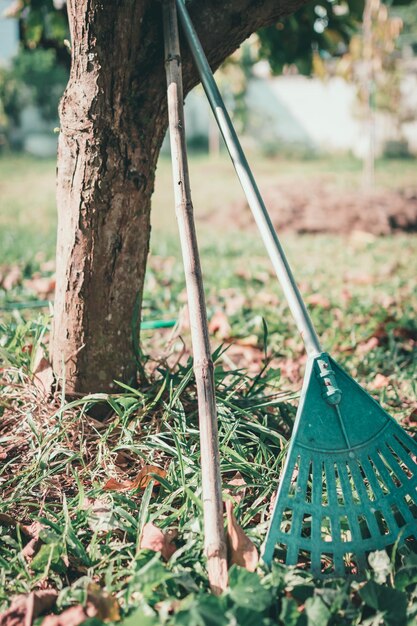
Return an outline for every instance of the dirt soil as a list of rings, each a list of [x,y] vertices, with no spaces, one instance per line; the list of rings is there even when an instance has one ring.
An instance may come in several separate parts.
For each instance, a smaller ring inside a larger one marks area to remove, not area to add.
[[[337,189],[322,181],[308,182],[298,186],[286,183],[267,188],[263,192],[263,197],[277,232],[316,233],[350,233],[355,230],[378,235],[387,235],[398,231],[409,232],[417,232],[417,187],[399,190],[379,189],[369,192],[358,190],[345,190]],[[233,207],[232,213],[242,227],[253,227],[253,220],[248,205],[243,201]]]

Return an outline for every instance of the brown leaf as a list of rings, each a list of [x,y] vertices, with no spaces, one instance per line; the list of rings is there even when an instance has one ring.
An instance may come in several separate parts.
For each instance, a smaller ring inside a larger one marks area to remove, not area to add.
[[[390,381],[389,377],[379,373],[377,373],[373,381],[370,385],[371,388],[376,390],[381,389],[388,386],[390,382]]]
[[[245,494],[246,488],[246,483],[239,471],[236,473],[233,478],[228,482],[226,487],[225,492],[230,494],[236,504],[240,503]]]
[[[45,355],[43,348],[39,346],[36,351],[35,358],[34,356],[33,371],[34,377],[33,381],[38,390],[45,395],[49,395],[51,394],[54,381],[54,376],[51,364]]]
[[[41,530],[45,528],[45,527],[42,523],[38,521],[35,521],[30,524],[19,524],[22,531],[25,535],[31,538],[38,539],[40,534]]]
[[[11,266],[4,274],[1,280],[1,284],[4,290],[7,291],[11,290],[15,286],[20,283],[22,276],[20,268],[17,266]]]
[[[177,549],[174,543],[172,543],[176,533],[165,533],[151,522],[144,525],[141,537],[140,544],[140,549],[149,549],[159,553],[160,551],[163,558],[168,561]]]
[[[415,424],[417,421],[417,407],[413,409],[410,414],[405,420],[407,423],[411,424]]]
[[[41,299],[52,297],[54,293],[55,289],[56,282],[55,277],[43,277],[36,273],[31,279],[24,281],[25,287],[36,293]]]
[[[127,491],[139,489],[145,489],[150,482],[155,479],[153,475],[156,475],[162,478],[166,477],[166,471],[154,465],[145,465],[138,474],[135,479],[121,482],[114,478],[110,478],[103,487],[104,490],[113,491]]]
[[[4,513],[0,513],[0,523],[9,526],[17,526],[18,524],[17,520],[14,519],[11,515]]]
[[[84,607],[80,605],[76,605],[69,608],[64,611],[58,615],[49,615],[41,622],[41,626],[78,626],[84,622],[90,617],[94,617],[96,615],[89,615]]]
[[[313,293],[306,297],[306,300],[308,304],[313,307],[317,306],[321,308],[322,309],[329,309],[331,305],[329,300],[325,297],[322,295],[318,293]]]
[[[42,543],[39,537],[40,532],[44,527],[40,522],[36,521],[29,525],[19,525],[20,529],[26,536],[30,537],[30,540],[22,550],[21,554],[29,564],[39,549]]]
[[[106,623],[120,620],[120,607],[117,598],[107,593],[98,585],[94,583],[89,583],[88,590],[87,602],[93,606],[95,610],[95,616],[100,620]]]
[[[235,564],[244,568],[251,572],[255,571],[259,560],[258,552],[254,544],[246,535],[243,530],[238,524],[233,512],[233,502],[230,500],[226,500],[227,532],[226,536],[228,545],[229,559],[230,565]]]
[[[39,539],[33,538],[26,545],[23,549],[22,548],[21,554],[25,559],[28,563],[30,563],[38,550],[40,543],[41,543]]]
[[[379,341],[377,337],[373,336],[366,341],[358,344],[357,343],[356,349],[356,353],[361,356],[363,356],[367,354],[373,350],[379,345]]]
[[[48,615],[42,622],[41,626],[78,626],[88,619],[94,617],[105,623],[120,621],[120,607],[117,598],[107,593],[98,584],[90,583],[87,589],[87,601],[85,606],[77,605],[69,608],[58,615]]]
[[[231,327],[229,323],[228,319],[225,313],[221,310],[217,310],[212,317],[209,323],[209,333],[214,334],[221,339],[228,339],[231,335]]]
[[[10,608],[0,615],[0,626],[31,626],[35,618],[49,610],[54,606],[58,595],[57,591],[50,589],[32,592],[27,595],[19,595],[13,599]]]
[[[257,335],[253,334],[246,337],[242,337],[240,338],[234,339],[234,343],[241,346],[246,347],[250,347],[257,348],[259,343]]]

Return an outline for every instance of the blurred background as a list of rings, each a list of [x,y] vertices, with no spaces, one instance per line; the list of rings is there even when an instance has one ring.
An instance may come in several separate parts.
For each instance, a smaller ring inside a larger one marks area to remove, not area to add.
[[[417,227],[417,1],[390,6],[378,0],[313,1],[292,16],[251,36],[215,75],[237,128],[274,222],[281,234],[321,334],[343,359],[355,346],[362,346],[358,359],[352,363],[359,378],[371,370],[380,374],[379,390],[386,391],[392,376],[398,386],[389,390],[391,401],[415,397],[414,375],[416,346],[417,262],[415,234]],[[57,107],[69,75],[70,47],[65,0],[0,0],[0,303],[7,346],[18,333],[37,332],[34,320],[39,311],[48,318],[48,302],[53,301],[56,217],[55,198],[56,149],[59,126]],[[265,322],[269,330],[269,343],[288,379],[297,384],[302,345],[294,336],[293,328],[233,170],[200,86],[186,98],[186,117],[194,204],[200,239],[212,333],[221,341],[235,342],[224,358],[257,370],[262,362]],[[186,300],[175,224],[168,142],[166,138],[159,161],[153,205],[151,250],[144,301],[144,317],[177,317]],[[160,353],[167,340],[163,331],[144,336],[145,349]]]

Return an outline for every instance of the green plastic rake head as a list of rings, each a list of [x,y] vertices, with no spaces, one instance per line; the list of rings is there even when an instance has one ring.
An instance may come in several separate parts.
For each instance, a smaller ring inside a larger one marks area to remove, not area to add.
[[[276,552],[288,564],[306,563],[317,576],[353,574],[359,573],[367,566],[367,553],[417,536],[416,502],[417,498],[417,445],[384,410],[323,351],[295,281],[224,104],[183,0],[176,0],[180,20],[203,85],[247,199],[298,328],[303,338],[309,358],[299,409],[287,458],[278,489],[275,507],[263,551],[263,559],[268,565]]]
[[[269,564],[275,552],[286,564],[308,563],[315,576],[359,574],[366,568],[368,552],[392,546],[398,539],[405,541],[416,536],[417,526],[417,445],[369,394],[365,391],[326,354],[309,359],[304,386],[285,466],[280,479],[276,502],[264,548],[263,559]]]

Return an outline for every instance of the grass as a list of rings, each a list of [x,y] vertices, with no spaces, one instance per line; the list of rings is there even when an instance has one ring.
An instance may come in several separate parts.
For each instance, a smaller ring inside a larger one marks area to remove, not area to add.
[[[251,573],[233,566],[229,590],[220,599],[209,595],[203,555],[199,453],[195,390],[191,367],[188,330],[182,326],[181,336],[169,330],[143,332],[143,350],[147,357],[148,382],[139,390],[123,388],[108,398],[109,414],[102,422],[94,419],[88,409],[103,400],[103,396],[85,398],[70,404],[58,395],[49,399],[33,382],[34,359],[39,346],[46,348],[50,322],[48,309],[2,311],[0,349],[3,370],[0,409],[0,607],[5,608],[13,595],[48,588],[58,590],[57,613],[79,604],[97,607],[89,623],[115,622],[120,616],[124,624],[231,624],[284,624],[292,626],[336,624],[414,624],[416,619],[415,588],[417,565],[415,555],[402,556],[385,583],[383,558],[368,583],[315,582],[305,570],[288,570],[276,564],[271,572]],[[220,239],[207,216],[214,211],[224,211],[241,196],[226,160],[195,159],[191,165],[209,315],[223,312],[231,331],[213,338],[223,481],[225,488],[238,470],[246,483],[244,499],[235,507],[236,517],[256,546],[261,546],[295,410],[294,398],[300,387],[304,352],[259,240],[253,232],[234,233],[229,225]],[[415,237],[405,235],[383,238],[321,236],[285,237],[284,243],[324,344],[341,363],[376,395],[387,410],[400,418],[408,418],[416,405],[416,311],[417,295]],[[9,291],[0,291],[0,307],[8,302],[40,299],[29,280],[36,271],[46,278],[51,275],[55,223],[53,163],[15,157],[0,161],[2,210],[0,266],[19,265],[23,277]],[[160,161],[154,211],[154,232],[144,300],[144,318],[179,318],[184,301],[184,284],[174,222],[167,219],[167,206],[172,216],[169,162]],[[301,169],[305,181],[324,174],[341,186],[359,184],[360,170],[356,161],[312,161],[299,164],[260,160],[257,165],[261,187],[278,176],[295,181]],[[139,548],[144,524],[151,521],[164,530],[178,531],[177,550],[168,563],[152,551]],[[134,478],[144,464],[160,466],[167,474],[142,489],[110,492],[104,488],[109,477]],[[378,175],[382,185],[411,184],[414,165],[379,163]],[[27,545],[34,540],[34,554],[28,554]]]

